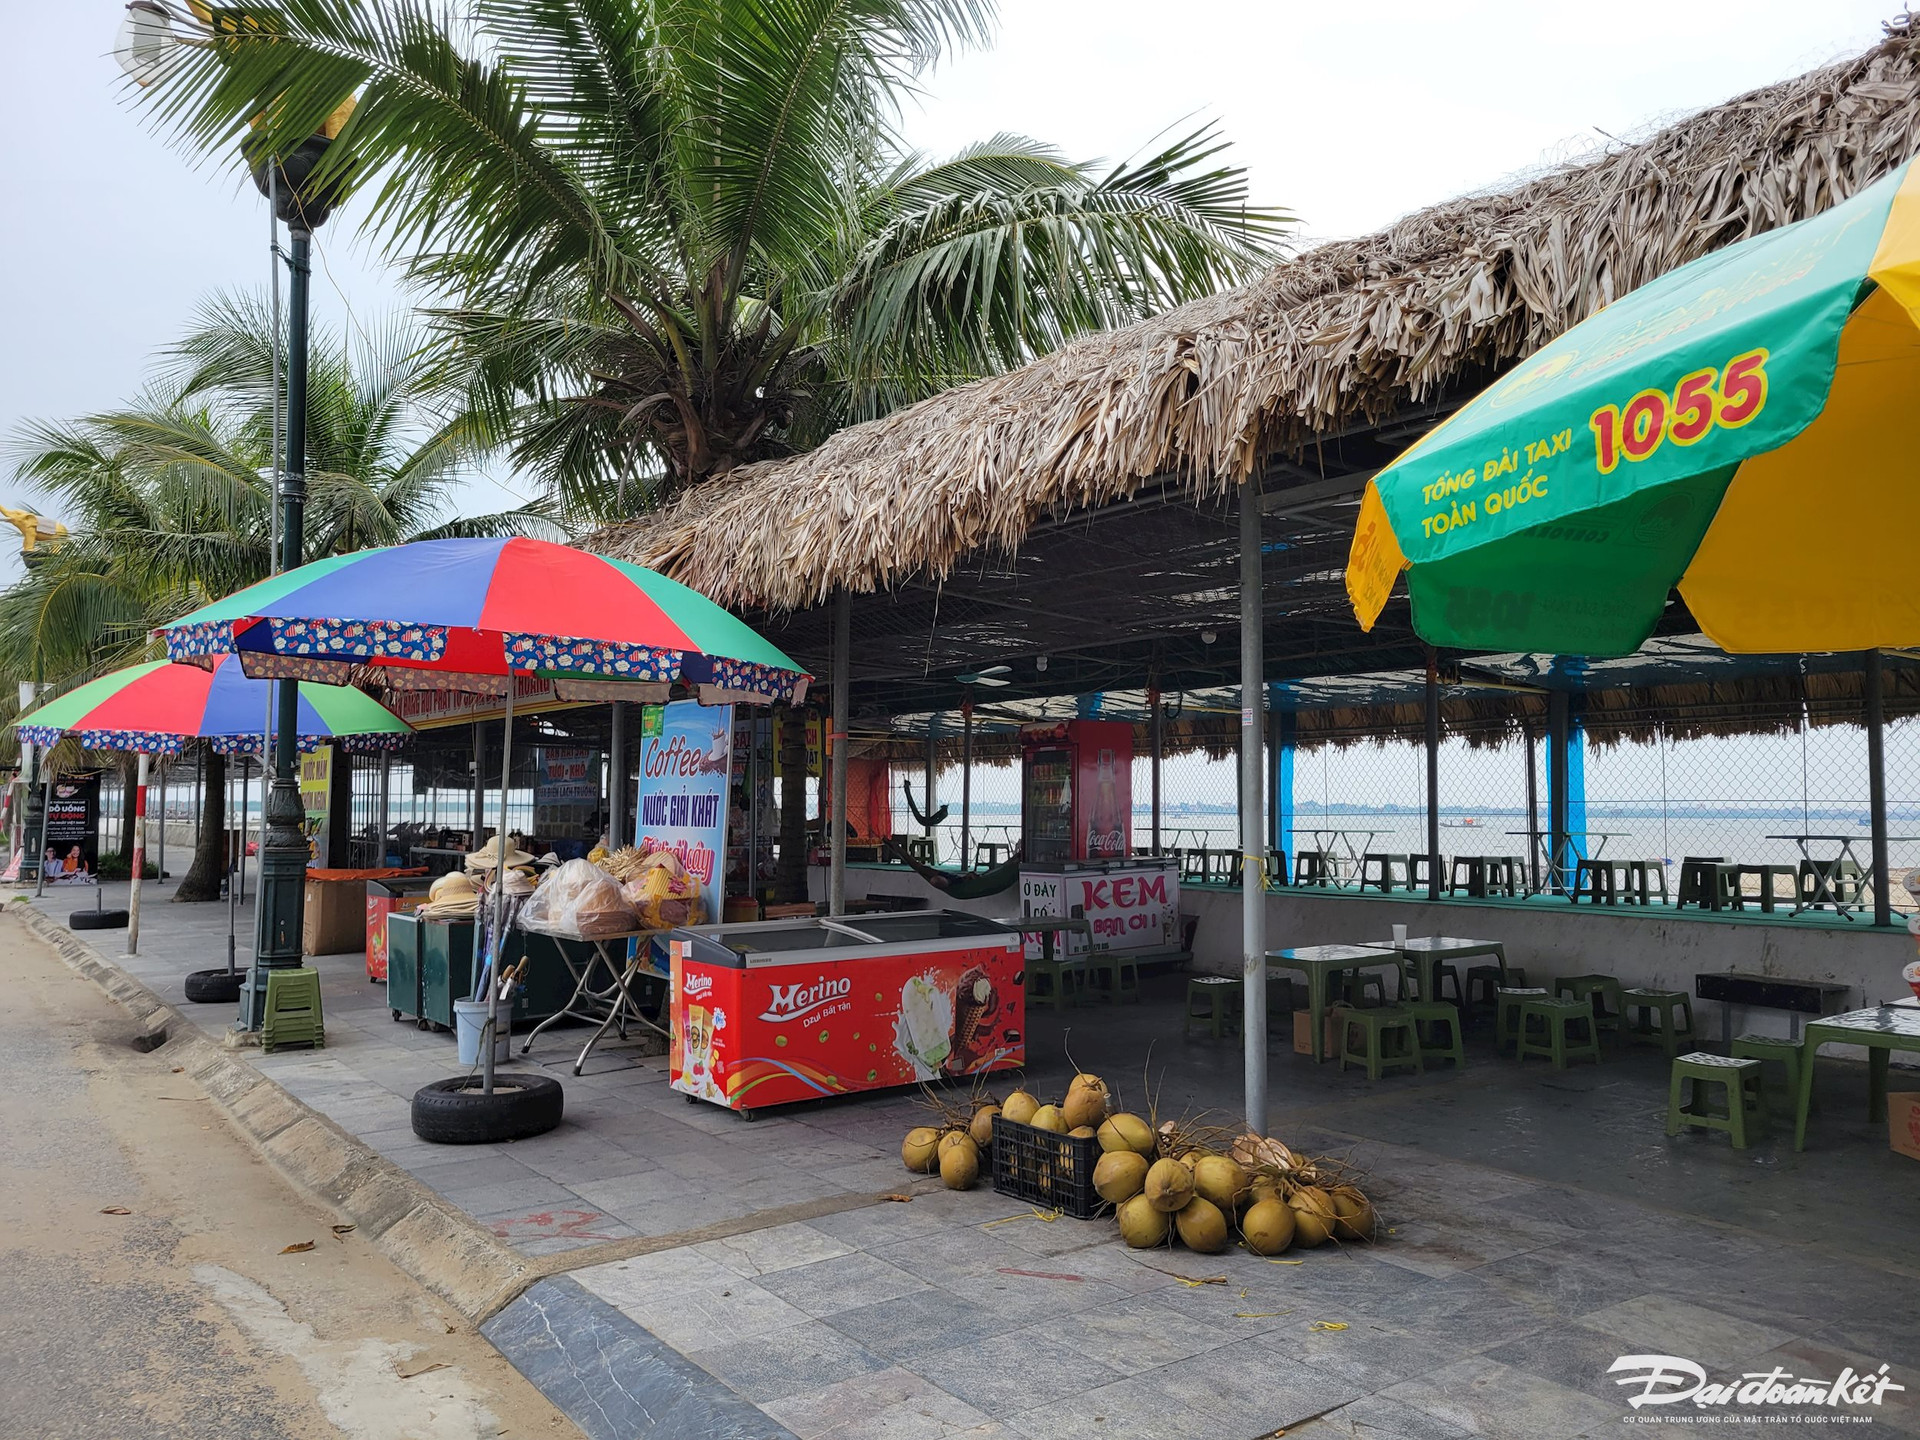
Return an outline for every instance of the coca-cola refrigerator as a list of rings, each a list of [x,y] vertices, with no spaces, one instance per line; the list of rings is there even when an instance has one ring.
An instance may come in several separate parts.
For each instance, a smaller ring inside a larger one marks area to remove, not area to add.
[[[1125,858],[1131,851],[1131,812],[1132,726],[1126,722],[1080,720],[1023,728],[1023,859],[1040,864]]]

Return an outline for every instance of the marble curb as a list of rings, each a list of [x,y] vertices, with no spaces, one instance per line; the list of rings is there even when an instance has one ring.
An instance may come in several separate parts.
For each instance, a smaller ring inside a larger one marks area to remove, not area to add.
[[[791,1431],[627,1315],[565,1275],[537,1281],[481,1326],[482,1334],[592,1440],[798,1440]]]
[[[301,1191],[339,1214],[409,1275],[476,1324],[499,1311],[539,1277],[545,1268],[518,1254],[418,1180],[285,1090],[281,1085],[201,1031],[200,1027],[51,917],[27,904],[6,908],[76,972],[96,985],[132,1017],[141,1033],[165,1030],[164,1058],[187,1073],[280,1172]]]

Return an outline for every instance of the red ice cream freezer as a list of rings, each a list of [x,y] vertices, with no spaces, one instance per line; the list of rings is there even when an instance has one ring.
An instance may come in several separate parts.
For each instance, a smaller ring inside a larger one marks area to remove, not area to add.
[[[683,928],[671,935],[671,1085],[684,1093],[745,1113],[764,1107],[1018,1067],[1025,1063],[1024,966],[1020,933],[991,920],[949,910],[841,918],[801,919]]]

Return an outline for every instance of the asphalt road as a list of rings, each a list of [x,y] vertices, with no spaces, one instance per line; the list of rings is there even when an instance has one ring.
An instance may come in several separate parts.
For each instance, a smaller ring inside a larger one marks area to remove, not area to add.
[[[14,917],[0,923],[0,1229],[0,1436],[5,1440],[280,1440],[468,1440],[499,1436],[578,1440],[579,1432],[453,1311],[414,1283],[357,1234],[334,1235],[331,1214],[296,1195],[161,1049],[143,1056],[129,1046],[135,1028],[123,1011],[67,968]],[[284,1255],[283,1247],[310,1241],[313,1249]]]

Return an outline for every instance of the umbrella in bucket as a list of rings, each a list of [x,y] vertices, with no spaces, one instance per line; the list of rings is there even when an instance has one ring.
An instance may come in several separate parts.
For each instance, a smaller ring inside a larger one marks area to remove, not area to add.
[[[1416,631],[1434,645],[1608,657],[1632,652],[1651,633],[1676,585],[1702,630],[1729,652],[1831,651],[1920,644],[1920,568],[1912,565],[1905,514],[1919,478],[1911,437],[1911,397],[1920,391],[1920,172],[1911,160],[1855,197],[1813,218],[1730,245],[1639,288],[1556,338],[1401,455],[1366,486],[1345,578],[1359,622],[1370,629],[1405,571]]]
[[[421,541],[320,560],[259,583],[164,627],[170,657],[203,664],[220,655],[237,655],[250,676],[335,680],[368,665],[395,689],[437,689],[505,697],[500,836],[505,836],[515,675],[552,679],[560,699],[660,702],[681,693],[712,704],[802,702],[811,678],[783,652],[706,597],[649,570],[550,542],[518,538]],[[462,1077],[428,1086],[441,1106],[452,1096],[476,1123],[461,1128],[469,1138],[503,1139],[551,1128],[561,1118],[557,1083],[543,1077],[508,1076],[505,1096],[497,1096],[493,1045],[483,1040],[480,1094]],[[494,886],[494,936],[501,936],[505,886]],[[525,1092],[552,1086],[553,1103],[527,1106]],[[489,1022],[497,1030],[498,985],[488,984]]]
[[[70,733],[86,749],[134,752],[140,757],[135,799],[135,848],[127,923],[129,954],[137,953],[139,910],[144,864],[147,767],[151,756],[178,756],[189,741],[200,740],[222,754],[241,756],[261,753],[271,684],[247,677],[239,661],[223,657],[206,666],[175,665],[163,660],[133,665],[86,683],[12,722],[22,740],[48,748]],[[412,733],[408,725],[367,694],[343,685],[304,682],[299,688],[297,731],[302,750],[333,742],[350,749],[392,748],[405,743]],[[189,1000],[232,1003],[241,976],[235,964],[234,887],[230,885],[227,969],[196,972],[185,978]]]

